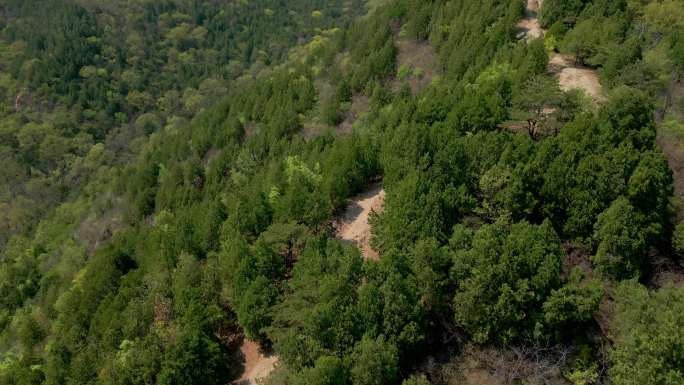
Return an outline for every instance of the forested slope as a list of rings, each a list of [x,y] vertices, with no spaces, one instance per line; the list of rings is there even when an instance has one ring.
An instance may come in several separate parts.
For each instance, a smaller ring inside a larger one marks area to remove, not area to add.
[[[3,1],[1,18],[2,36],[0,47],[2,119],[0,158],[5,166],[0,177],[3,188],[0,203],[3,226],[0,230],[0,244],[4,244],[12,235],[31,231],[38,220],[63,199],[74,198],[98,167],[128,161],[140,146],[144,137],[167,126],[181,125],[223,97],[235,79],[253,77],[270,70],[268,66],[285,58],[292,46],[306,41],[322,30],[343,24],[363,12],[362,1],[287,1],[266,0],[252,1],[109,1],[87,2],[47,0]]]
[[[668,90],[683,69],[684,4],[679,1],[544,1],[539,14],[547,32],[543,39],[519,40],[517,26],[526,2],[497,0],[395,0],[373,3],[369,15],[355,2],[263,2],[126,2],[122,7],[42,1],[39,8],[12,1],[3,7],[3,77],[2,157],[7,159],[2,181],[5,222],[0,260],[0,383],[15,384],[226,384],[241,377],[245,365],[238,348],[246,336],[278,355],[280,364],[267,380],[273,384],[452,384],[457,383],[684,384],[684,292],[680,267],[684,246],[684,227],[676,223],[672,172],[656,138],[660,126],[681,130]],[[333,222],[352,196],[380,180],[386,193],[383,212],[371,214],[372,244],[379,260],[365,260],[358,249],[335,240]],[[562,92],[547,62],[556,50],[599,72],[606,99],[596,104],[579,91]],[[398,46],[407,39],[430,47],[438,60],[423,88],[410,83],[426,73],[401,63]],[[341,126],[356,99],[367,103],[349,130]]]

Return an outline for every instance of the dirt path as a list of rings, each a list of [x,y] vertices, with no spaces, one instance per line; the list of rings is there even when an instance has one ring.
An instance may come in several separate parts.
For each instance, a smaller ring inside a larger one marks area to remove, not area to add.
[[[371,227],[368,221],[370,211],[381,212],[384,202],[385,192],[381,185],[377,184],[365,192],[352,199],[344,213],[335,225],[337,237],[342,240],[357,245],[362,251],[364,258],[369,259],[377,259],[379,256],[377,252],[372,249],[370,245]]]
[[[561,90],[566,91],[578,89],[583,91],[591,98],[594,103],[599,103],[605,100],[597,71],[593,69],[577,66],[574,60],[571,56],[553,53],[549,60],[549,72],[557,75]],[[518,27],[522,32],[524,38],[528,41],[539,38],[543,38],[546,31],[542,29],[538,19],[538,12],[543,2],[542,0],[528,0],[524,18],[518,23]]]
[[[577,89],[584,91],[590,97],[594,103],[599,103],[605,101],[605,97],[603,95],[599,77],[597,71],[589,68],[576,66],[572,56],[555,53],[550,57],[548,68],[550,72],[558,75],[558,79],[561,90],[566,91]]]
[[[278,361],[278,357],[273,355],[266,355],[261,352],[258,344],[252,341],[245,339],[240,349],[245,358],[245,369],[241,378],[234,383],[234,385],[256,385],[258,381],[267,377],[274,369]]]
[[[527,5],[525,12],[525,17],[516,25],[521,30],[525,37],[528,41],[534,39],[541,38],[544,36],[544,32],[539,22],[538,17],[538,12],[542,2],[541,0],[528,0]]]

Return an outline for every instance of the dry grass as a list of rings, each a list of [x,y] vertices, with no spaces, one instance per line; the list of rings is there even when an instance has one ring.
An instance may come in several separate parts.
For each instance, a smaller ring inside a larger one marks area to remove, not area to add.
[[[439,385],[510,385],[517,384],[540,385],[569,385],[562,375],[562,371],[566,369],[571,352],[569,348],[559,346],[545,347],[531,345],[512,347],[508,349],[503,349],[492,347],[466,346],[462,353],[453,357],[450,362],[438,363],[432,359],[428,359],[422,369],[428,376],[432,384]]]
[[[117,197],[112,197],[111,207],[98,214],[94,212],[89,214],[81,223],[76,232],[76,238],[82,246],[84,246],[88,255],[92,255],[97,248],[102,244],[108,240],[120,229],[124,227],[124,223],[123,214],[127,208],[127,204],[123,198]]]

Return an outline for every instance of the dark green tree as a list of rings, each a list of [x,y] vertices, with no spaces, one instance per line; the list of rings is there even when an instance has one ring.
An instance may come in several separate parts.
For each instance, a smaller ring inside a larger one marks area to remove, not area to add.
[[[608,209],[599,215],[595,228],[594,239],[598,245],[593,261],[601,272],[615,277],[631,277],[639,275],[646,256],[647,241],[644,232],[644,221],[626,198],[620,197],[614,201]]]

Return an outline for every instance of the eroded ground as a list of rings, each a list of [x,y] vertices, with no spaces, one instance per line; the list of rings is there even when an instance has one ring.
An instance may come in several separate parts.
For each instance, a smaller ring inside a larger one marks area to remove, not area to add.
[[[406,78],[414,95],[418,93],[426,87],[439,73],[439,67],[437,54],[432,46],[426,42],[418,41],[414,39],[404,38],[399,38],[395,40],[395,45],[398,51],[397,59],[398,71],[401,72],[402,68],[407,71]]]
[[[376,259],[380,256],[370,245],[371,231],[371,227],[368,221],[371,211],[381,212],[384,204],[385,192],[381,185],[377,184],[372,187],[368,190],[352,199],[344,213],[338,220],[335,225],[336,233],[338,238],[349,243],[357,245],[362,252],[365,259]]]
[[[525,12],[525,16],[516,26],[524,33],[527,40],[531,40],[544,37],[544,32],[539,22],[538,17],[538,12],[541,4],[541,0],[528,0],[527,5]]]

